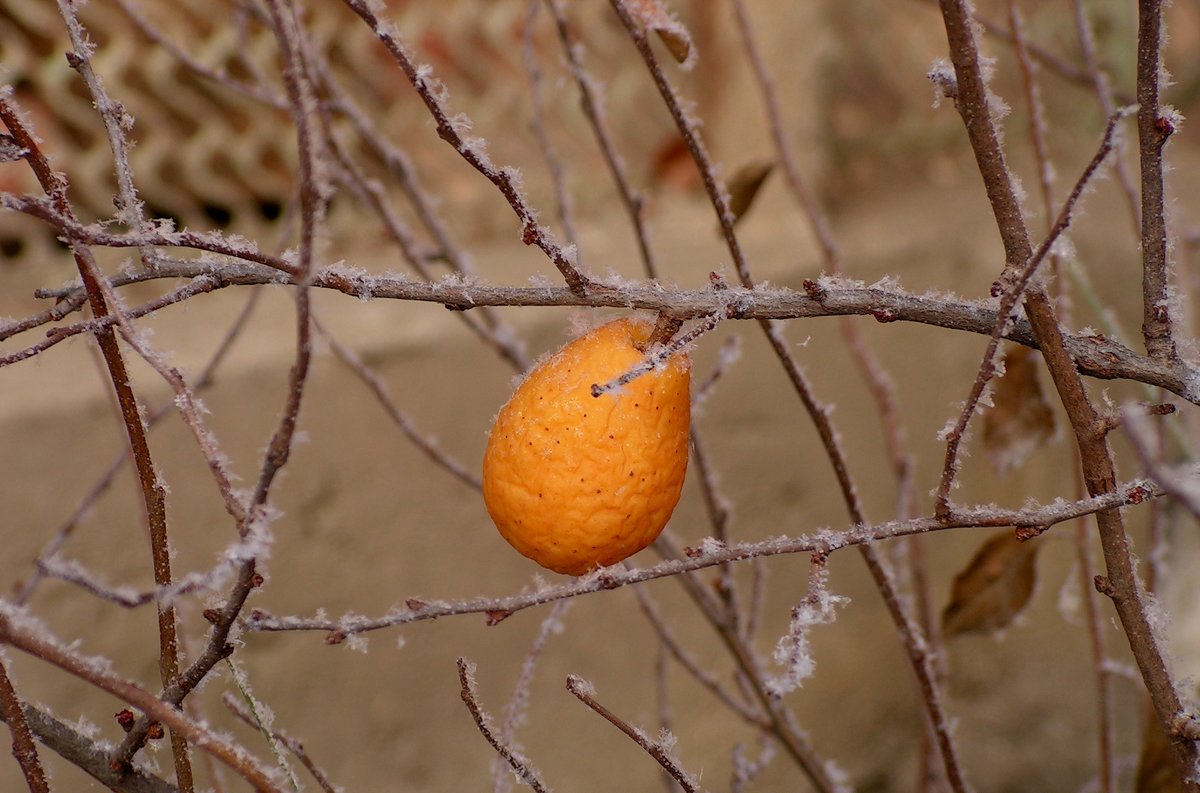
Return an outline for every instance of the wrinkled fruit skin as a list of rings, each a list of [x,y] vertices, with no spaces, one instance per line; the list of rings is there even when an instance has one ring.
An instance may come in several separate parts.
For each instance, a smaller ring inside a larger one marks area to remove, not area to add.
[[[649,545],[662,531],[679,499],[687,467],[690,418],[690,361],[685,353],[674,354],[660,369],[641,375],[622,388],[593,398],[590,387],[614,380],[645,359],[637,345],[646,343],[654,325],[644,320],[622,319],[604,325],[577,339],[534,368],[499,413],[493,426],[483,464],[483,494],[490,516],[504,538],[522,554],[554,572],[573,575],[621,561]]]

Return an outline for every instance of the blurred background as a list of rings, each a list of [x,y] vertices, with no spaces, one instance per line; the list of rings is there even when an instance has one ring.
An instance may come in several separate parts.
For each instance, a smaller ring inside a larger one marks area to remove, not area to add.
[[[958,115],[925,74],[947,48],[936,3],[746,0],[798,162],[829,216],[849,277],[983,299],[1004,258]],[[282,512],[266,569],[267,583],[248,604],[277,614],[377,614],[406,599],[502,596],[535,586],[539,569],[508,548],[491,525],[477,492],[425,457],[390,420],[369,389],[321,342],[301,415],[302,437],[271,499]],[[247,236],[267,251],[294,245],[295,136],[282,96],[277,43],[250,0],[91,0],[79,12],[107,90],[135,117],[130,159],[146,212],[181,225]],[[363,653],[313,632],[242,635],[236,660],[279,725],[346,790],[481,790],[491,785],[493,754],[460,701],[455,658],[478,663],[482,703],[500,715],[548,607],[521,612],[490,628],[480,616],[453,617],[372,633]],[[384,223],[338,175],[350,164],[369,174],[437,278],[452,273],[456,260],[493,284],[558,283],[551,263],[520,240],[520,226],[500,194],[437,137],[431,119],[400,70],[342,3],[309,2],[303,22],[340,101],[328,134],[343,142],[318,259],[379,274],[411,272]],[[644,277],[635,237],[582,110],[552,19],[540,2],[397,1],[385,5],[417,59],[445,83],[451,110],[466,114],[494,160],[519,168],[531,203],[561,238],[577,243],[582,267],[598,276]],[[970,778],[980,791],[1096,790],[1096,694],[1073,530],[1069,524],[1040,538],[1034,598],[1013,625],[991,634],[951,637],[944,657],[948,709]],[[648,756],[564,691],[567,673],[594,683],[601,703],[651,732],[667,717],[680,757],[709,790],[728,790],[735,743],[758,756],[757,735],[671,660],[628,589],[580,597],[538,660],[527,721],[516,735],[556,790],[662,790],[661,772]],[[125,448],[101,359],[83,336],[0,371],[0,582],[12,596],[27,591],[36,558]],[[725,339],[742,336],[741,353],[694,418],[733,518],[731,538],[801,535],[848,524],[819,441],[773,354],[751,324],[729,322],[704,338],[693,355],[698,380],[716,368]],[[841,552],[830,559],[832,592],[850,599],[835,623],[813,630],[816,673],[788,701],[820,754],[862,791],[914,790],[921,758],[922,716],[903,648],[860,559]],[[519,373],[439,305],[314,295],[316,317],[338,342],[354,348],[421,432],[476,473],[491,420]],[[663,284],[700,289],[713,271],[735,278],[699,178],[639,57],[607,3],[572,3],[565,10],[608,126],[646,215]],[[242,312],[250,312],[204,397],[208,420],[243,485],[251,481],[278,418],[294,353],[294,300],[286,288],[225,289],[158,312],[140,323],[173,364],[197,374]],[[58,10],[35,0],[0,0],[0,64],[51,158],[70,180],[74,210],[87,222],[112,217],[112,157],[92,100],[62,55],[69,47]],[[727,180],[776,156],[731,3],[670,0],[692,37],[695,65],[681,68],[654,40],[665,71],[702,121],[702,136]],[[901,323],[855,320],[896,385],[897,410],[913,460],[918,514],[928,514],[944,451],[936,434],[958,414],[986,344],[982,337]],[[1076,330],[1090,326],[1140,349],[1140,254],[1126,193],[1110,170],[1091,190],[1061,263]],[[1106,119],[1084,66],[1070,3],[1018,2],[1035,59],[1060,202],[1094,153]],[[791,321],[786,328],[819,397],[834,409],[855,480],[872,521],[894,517],[897,494],[871,397],[833,320]],[[152,608],[124,610],[66,583],[43,580],[27,604],[55,633],[157,692],[157,642]],[[192,436],[175,416],[150,435],[157,465],[170,486],[169,517],[176,575],[209,568],[236,535]],[[1014,470],[999,472],[981,444],[978,424],[954,500],[1010,507],[1074,497],[1074,448],[1047,382],[1057,428],[1030,430],[1034,449]],[[63,551],[110,582],[143,590],[153,585],[137,483],[126,465],[68,539]],[[808,222],[777,172],[769,175],[737,226],[754,274],[759,281],[795,287],[825,267]],[[46,308],[32,290],[69,282],[74,264],[51,230],[17,213],[0,213],[0,314],[7,323]],[[1033,229],[1045,228],[1020,69],[1007,32],[1009,3],[976,2],[983,50],[996,61],[992,87],[1011,107],[1004,130]],[[1183,321],[1189,321],[1200,229],[1200,133],[1186,122],[1169,144],[1168,197]],[[1187,574],[1196,526],[1164,504],[1158,517],[1182,570],[1161,580],[1172,654],[1182,680],[1200,672],[1198,597]],[[17,691],[68,721],[96,725],[97,735],[117,742],[113,713],[122,706],[79,682],[14,651],[7,652]],[[1118,0],[1083,3],[1116,103],[1130,102],[1134,86],[1136,9]],[[1169,8],[1165,102],[1195,117],[1200,93],[1200,5],[1178,1]],[[1122,638],[1106,609],[1120,779],[1130,789],[1142,744],[1142,693]],[[646,584],[678,639],[708,670],[728,682],[734,668],[724,645],[674,580]],[[807,559],[776,557],[764,563],[768,591],[756,644],[767,659],[806,588]],[[955,576],[990,535],[976,529],[930,535],[925,541],[932,606],[940,612]],[[566,341],[584,310],[507,308],[495,311],[534,359]],[[219,701],[234,686],[223,668],[196,695],[196,712],[269,757],[262,737],[233,722]],[[670,530],[690,545],[712,533],[693,470]],[[186,651],[201,647],[218,592],[180,604]],[[807,790],[786,757],[776,757],[748,790]],[[139,396],[150,409],[170,400],[167,386],[141,360],[128,356]],[[58,790],[101,789],[75,768],[46,756]],[[37,192],[24,163],[0,164],[0,190]],[[545,153],[556,154],[571,201],[570,227],[563,223]],[[1148,506],[1127,512],[1140,558],[1150,561]],[[195,754],[203,789],[241,790]],[[1130,383],[1091,383],[1114,402],[1145,397]],[[122,289],[131,306],[165,291],[155,281]],[[1128,121],[1122,157],[1136,180],[1136,128]],[[21,789],[15,763],[0,762],[0,789]],[[41,330],[5,340],[3,354],[39,341]],[[110,271],[128,264],[123,251],[96,251]],[[1122,477],[1141,473],[1122,446]],[[169,747],[148,752],[166,773]]]

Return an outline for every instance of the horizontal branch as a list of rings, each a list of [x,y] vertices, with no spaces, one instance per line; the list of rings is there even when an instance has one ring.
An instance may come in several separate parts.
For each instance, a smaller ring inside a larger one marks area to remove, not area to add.
[[[849,280],[827,278],[805,282],[803,291],[781,287],[680,289],[666,288],[654,282],[590,285],[587,295],[579,295],[562,286],[510,286],[489,284],[454,276],[430,283],[395,275],[378,276],[343,266],[329,266],[316,271],[309,283],[313,287],[331,289],[362,299],[396,299],[439,303],[456,311],[485,306],[586,306],[653,310],[684,319],[721,315],[734,319],[789,319],[868,314],[881,322],[905,321],[990,336],[996,325],[996,300],[964,301],[937,294],[914,295],[890,284],[868,286]],[[1200,404],[1200,372],[1182,361],[1156,361],[1100,334],[1065,335],[1065,343],[1081,374],[1102,379],[1124,379],[1161,387],[1194,404]],[[114,288],[152,279],[206,278],[216,289],[234,285],[293,284],[294,279],[277,268],[241,261],[218,264],[183,260],[162,261],[153,272],[122,272],[111,279]],[[1034,348],[1038,347],[1026,318],[1014,320],[1003,338]],[[81,287],[72,285],[36,291],[38,297],[70,301]],[[100,319],[56,331],[56,337],[94,329]],[[8,326],[0,325],[0,341],[13,335]],[[17,321],[13,326],[28,330],[29,321]]]
[[[726,545],[710,538],[700,543],[697,549],[686,549],[682,558],[668,560],[646,568],[605,567],[557,586],[545,586],[513,596],[492,598],[481,597],[457,601],[430,601],[412,597],[377,619],[352,614],[338,619],[323,618],[277,617],[256,609],[241,623],[250,632],[302,631],[326,632],[328,644],[341,644],[348,636],[416,622],[463,614],[484,614],[493,625],[524,609],[567,598],[625,586],[748,559],[787,554],[808,553],[829,554],[838,549],[927,532],[959,528],[1016,527],[1028,536],[1036,535],[1057,524],[1101,511],[1139,503],[1164,495],[1162,489],[1148,480],[1135,480],[1103,495],[1071,502],[1057,502],[1050,505],[1013,510],[990,507],[956,507],[945,518],[929,517],[854,527],[841,532],[825,531],[793,538],[782,536],[762,541]]]
[[[105,747],[75,728],[59,720],[41,708],[25,704],[23,708],[24,717],[32,732],[39,742],[93,777],[107,788],[124,793],[177,793],[177,788],[165,780],[136,767],[115,771],[110,765],[110,757]]]

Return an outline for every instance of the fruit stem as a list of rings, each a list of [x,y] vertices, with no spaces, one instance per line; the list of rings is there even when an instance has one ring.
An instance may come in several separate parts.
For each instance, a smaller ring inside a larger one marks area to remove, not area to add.
[[[656,344],[666,345],[680,329],[683,323],[681,319],[667,312],[660,312],[657,317],[655,326],[645,343],[637,346],[642,352],[646,352]]]

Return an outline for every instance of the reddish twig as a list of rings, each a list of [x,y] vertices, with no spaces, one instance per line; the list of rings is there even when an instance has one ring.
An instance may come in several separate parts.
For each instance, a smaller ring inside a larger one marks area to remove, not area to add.
[[[338,359],[352,372],[365,383],[392,421],[413,444],[433,462],[476,491],[482,490],[482,483],[478,476],[440,448],[435,439],[421,434],[413,422],[396,404],[389,394],[382,378],[367,366],[355,352],[341,343],[328,332],[319,321],[314,318],[314,326],[317,332],[325,341]]]
[[[569,675],[566,684],[567,689],[582,702],[628,736],[660,764],[688,793],[698,793],[702,790],[697,779],[685,771],[673,754],[674,737],[667,734],[662,735],[657,739],[652,739],[641,730],[632,726],[597,701],[591,684],[576,675]]]
[[[946,450],[941,477],[935,496],[935,512],[940,513],[949,511],[950,494],[958,472],[958,453],[969,423],[978,408],[985,391],[997,372],[996,358],[1009,318],[1032,280],[1038,268],[1048,255],[1054,244],[1069,227],[1073,219],[1075,207],[1085,190],[1112,150],[1116,125],[1126,113],[1122,111],[1109,118],[1099,148],[1080,176],[1058,215],[1048,235],[1020,267],[1007,266],[1001,280],[1006,282],[1005,290],[1000,299],[996,326],[993,331],[970,392],[954,425],[945,435]]]
[[[582,44],[576,41],[568,25],[563,0],[544,0],[554,19],[559,40],[572,76],[579,90],[582,110],[592,130],[634,232],[645,273],[649,279],[658,279],[657,266],[650,242],[650,234],[644,217],[645,197],[630,186],[624,162],[617,152],[604,120],[601,99],[601,87],[584,69],[582,61]]]
[[[112,325],[94,332],[104,359],[118,404],[139,482],[151,546],[154,581],[161,586],[170,586],[172,579],[168,535],[165,490],[152,457],[140,409]],[[0,93],[0,117],[17,143],[27,152],[25,158],[56,211],[63,216],[74,219],[67,198],[66,178],[54,170],[9,98]],[[143,353],[134,330],[112,299],[111,289],[105,281],[89,249],[73,242],[72,251],[94,315],[101,320],[112,315],[121,327],[127,340]],[[158,611],[159,647],[159,670],[162,683],[165,687],[179,674],[176,613],[170,605],[160,605]],[[182,737],[173,732],[171,738],[177,781],[183,791],[192,791],[192,776],[187,746]]]
[[[451,120],[440,85],[431,75],[431,67],[415,65],[399,33],[391,24],[380,19],[366,0],[344,0],[347,6],[361,18],[382,43],[415,89],[434,120],[439,137],[451,145],[462,158],[498,188],[521,222],[523,241],[538,247],[551,259],[574,294],[586,294],[593,284],[578,268],[574,255],[560,245],[549,231],[538,222],[535,211],[529,206],[519,185],[517,171],[508,167],[497,167],[486,152],[482,140],[463,138],[464,124]]]
[[[211,754],[241,776],[261,793],[283,793],[274,784],[260,763],[238,747],[151,693],[107,670],[107,663],[79,655],[65,645],[49,638],[44,626],[29,628],[24,615],[6,606],[0,612],[0,643],[9,645],[92,685],[143,711],[149,717],[181,735],[197,747]]]
[[[30,793],[50,793],[50,789],[40,760],[35,742],[24,712],[24,706],[13,687],[8,675],[6,659],[0,655],[0,715],[7,724],[11,735],[12,753],[25,779]]]
[[[1161,45],[1163,24],[1161,0],[1138,0],[1137,84],[1139,155],[1141,171],[1141,230],[1143,314],[1142,332],[1148,354],[1159,361],[1175,360],[1177,353],[1172,328],[1168,290],[1168,230],[1165,216],[1163,149],[1181,119],[1175,111],[1160,104]]]
[[[483,709],[479,701],[475,678],[475,664],[461,657],[457,661],[462,699],[472,716],[480,732],[499,755],[525,783],[537,793],[546,793],[550,790],[542,779],[540,773],[528,759],[503,742],[497,735],[490,716]]]

